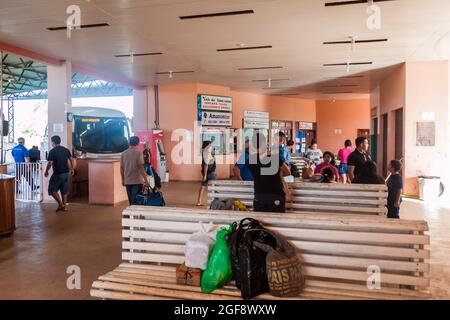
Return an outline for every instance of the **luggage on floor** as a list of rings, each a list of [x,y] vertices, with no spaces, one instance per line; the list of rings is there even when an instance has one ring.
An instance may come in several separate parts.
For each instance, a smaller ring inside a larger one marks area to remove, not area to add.
[[[225,199],[223,200],[216,198],[211,202],[210,209],[211,210],[233,210],[233,200],[229,199]]]
[[[136,196],[136,205],[149,206],[166,206],[165,201],[163,196],[161,192],[160,191],[154,192],[148,187],[144,187],[142,192]]]

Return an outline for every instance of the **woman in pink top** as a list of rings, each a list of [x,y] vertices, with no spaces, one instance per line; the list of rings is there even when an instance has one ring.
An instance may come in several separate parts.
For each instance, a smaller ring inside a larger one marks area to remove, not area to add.
[[[335,181],[338,182],[339,180],[339,174],[338,170],[335,165],[335,157],[333,153],[328,151],[327,151],[323,153],[323,162],[316,166],[314,172],[316,174],[322,174],[322,170],[326,168],[329,168],[333,170],[335,174]]]
[[[347,183],[347,179],[348,169],[347,160],[349,156],[352,152],[352,144],[351,140],[346,140],[345,143],[345,147],[339,150],[337,158],[340,160],[339,172],[341,177],[341,182],[345,184]]]

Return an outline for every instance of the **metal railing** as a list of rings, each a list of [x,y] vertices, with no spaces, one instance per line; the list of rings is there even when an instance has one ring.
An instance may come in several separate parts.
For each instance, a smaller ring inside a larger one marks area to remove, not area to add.
[[[16,200],[20,201],[29,202],[41,202],[43,198],[43,177],[42,166],[40,162],[35,163],[16,163],[15,166],[15,191]]]

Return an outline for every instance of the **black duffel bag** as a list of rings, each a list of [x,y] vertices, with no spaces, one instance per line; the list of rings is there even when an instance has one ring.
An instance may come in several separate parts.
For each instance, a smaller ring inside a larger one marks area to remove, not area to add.
[[[277,242],[274,236],[267,232],[265,228],[257,220],[250,218],[246,218],[241,221],[239,225],[229,238],[229,243],[231,254],[233,278],[237,286],[241,291],[242,298],[246,299],[250,299],[262,294],[270,291],[266,270],[266,260],[267,252],[254,245],[254,241],[272,247],[276,247]]]

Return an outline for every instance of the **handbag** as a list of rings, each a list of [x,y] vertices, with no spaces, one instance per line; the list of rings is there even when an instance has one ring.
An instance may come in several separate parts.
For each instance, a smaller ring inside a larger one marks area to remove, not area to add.
[[[248,230],[243,234],[241,243],[239,245],[239,268],[241,297],[246,300],[254,298],[261,294],[266,293],[270,291],[266,269],[266,263],[267,251],[263,250],[255,245],[258,243],[269,247],[276,246],[276,239],[264,229],[254,229]]]
[[[236,282],[236,286],[241,290],[241,294],[244,299],[249,299],[269,291],[268,283],[265,268],[266,267],[265,260],[267,253],[253,245],[255,241],[274,246],[276,245],[276,241],[273,236],[266,232],[264,228],[259,221],[251,218],[246,218],[241,220],[235,231],[231,234],[227,240],[230,248],[233,278]],[[238,224],[234,223],[235,227]]]
[[[161,192],[152,192],[149,188],[149,187],[144,186],[143,191],[139,194],[137,195],[135,200],[136,204],[136,205],[149,206],[166,206],[165,201],[163,196]]]
[[[239,222],[239,226],[236,222],[233,223],[234,227],[233,231],[227,238],[227,242],[230,248],[232,267],[233,280],[235,280],[237,288],[240,288],[240,274],[239,269],[240,271],[239,260],[239,244],[245,231],[248,230],[258,228],[263,228],[261,224],[257,220],[250,218],[244,218]]]
[[[269,233],[276,239],[276,247],[269,246],[263,243],[255,242],[254,245],[267,253],[266,260],[266,268],[268,283],[271,295],[278,297],[294,297],[300,294],[305,284],[305,280],[300,260],[297,255],[295,247],[290,244],[286,238],[266,230]]]

